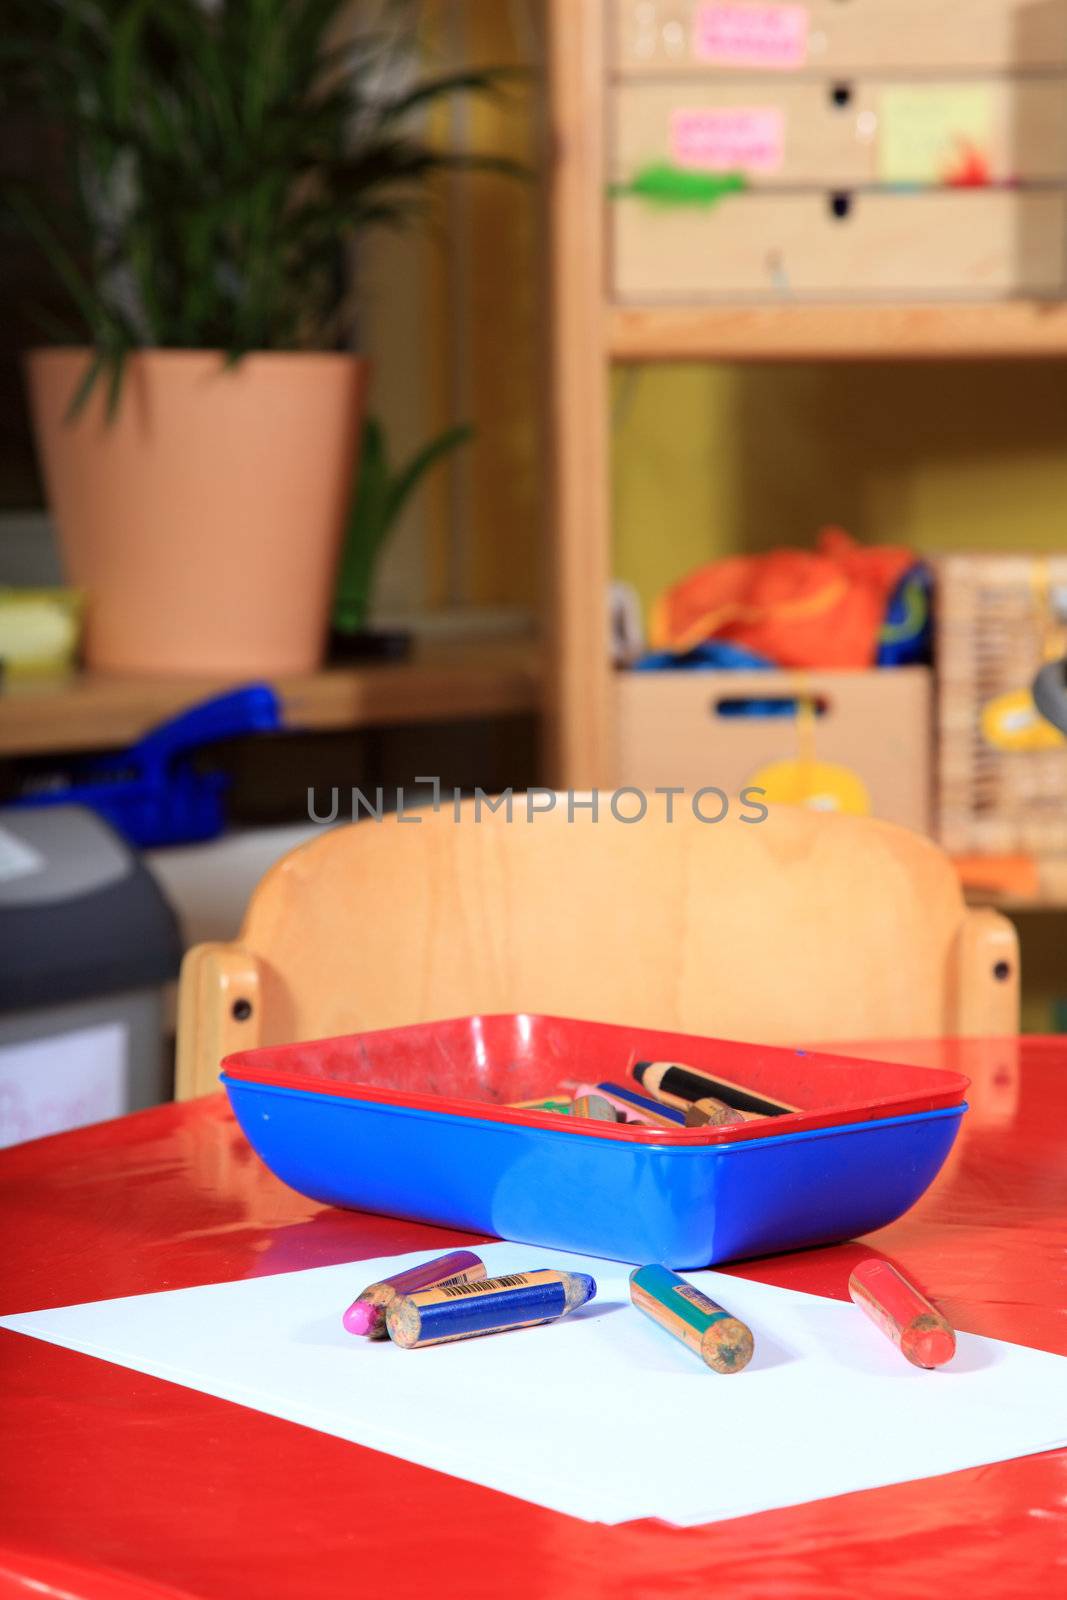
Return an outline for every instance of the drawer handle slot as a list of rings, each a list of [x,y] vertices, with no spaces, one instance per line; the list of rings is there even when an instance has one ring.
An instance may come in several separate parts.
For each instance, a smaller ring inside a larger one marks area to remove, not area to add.
[[[830,88],[830,98],[834,107],[845,110],[852,102],[852,87],[846,83],[837,83]]]
[[[710,709],[713,716],[729,719],[796,718],[799,714],[801,705],[817,718],[825,717],[830,709],[829,698],[823,695],[813,696],[802,696],[762,695],[755,691],[745,695],[736,695],[717,697],[711,703]]]
[[[853,204],[853,195],[846,191],[840,191],[832,194],[829,198],[829,205],[832,216],[838,220],[845,220],[851,215]]]

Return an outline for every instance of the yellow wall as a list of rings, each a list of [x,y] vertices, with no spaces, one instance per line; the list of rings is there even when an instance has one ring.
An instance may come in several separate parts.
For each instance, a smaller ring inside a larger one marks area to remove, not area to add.
[[[928,551],[974,547],[1047,549],[1067,547],[1067,365],[1002,363],[769,367],[650,367],[623,370],[615,378],[615,443],[616,571],[635,585],[645,601],[700,562],[735,550],[808,543],[821,525],[835,521],[865,541],[906,543]]]

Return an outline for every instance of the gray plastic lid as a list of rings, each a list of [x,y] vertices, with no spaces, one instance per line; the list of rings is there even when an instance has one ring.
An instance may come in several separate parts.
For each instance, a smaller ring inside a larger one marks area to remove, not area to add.
[[[176,919],[157,883],[134,851],[94,812],[84,807],[59,805],[36,808],[0,808],[0,1012],[75,1001],[128,989],[158,986],[177,975],[182,950]]]

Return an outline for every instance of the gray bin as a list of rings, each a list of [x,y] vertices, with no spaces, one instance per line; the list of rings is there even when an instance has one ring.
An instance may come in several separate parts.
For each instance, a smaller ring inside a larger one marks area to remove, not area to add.
[[[168,1100],[172,1091],[172,1068],[164,1052],[162,986],[176,976],[182,951],[175,916],[152,876],[132,849],[91,810],[75,806],[0,809],[0,1148]]]

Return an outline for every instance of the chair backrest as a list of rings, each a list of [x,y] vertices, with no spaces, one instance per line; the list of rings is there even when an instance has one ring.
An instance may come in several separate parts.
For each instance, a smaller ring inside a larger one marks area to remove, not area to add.
[[[476,1013],[541,1012],[770,1043],[1015,1033],[1019,1021],[1018,949],[1012,925],[994,911],[967,910],[950,860],[927,839],[880,821],[779,808],[757,825],[731,815],[718,824],[703,823],[679,803],[671,823],[663,816],[620,823],[604,805],[597,819],[560,799],[554,811],[527,819],[525,796],[515,797],[513,817],[473,804],[330,829],[282,859],[257,886],[237,942],[194,947],[183,965],[179,1014],[179,1097],[215,1089],[219,1060],[231,1050]]]

